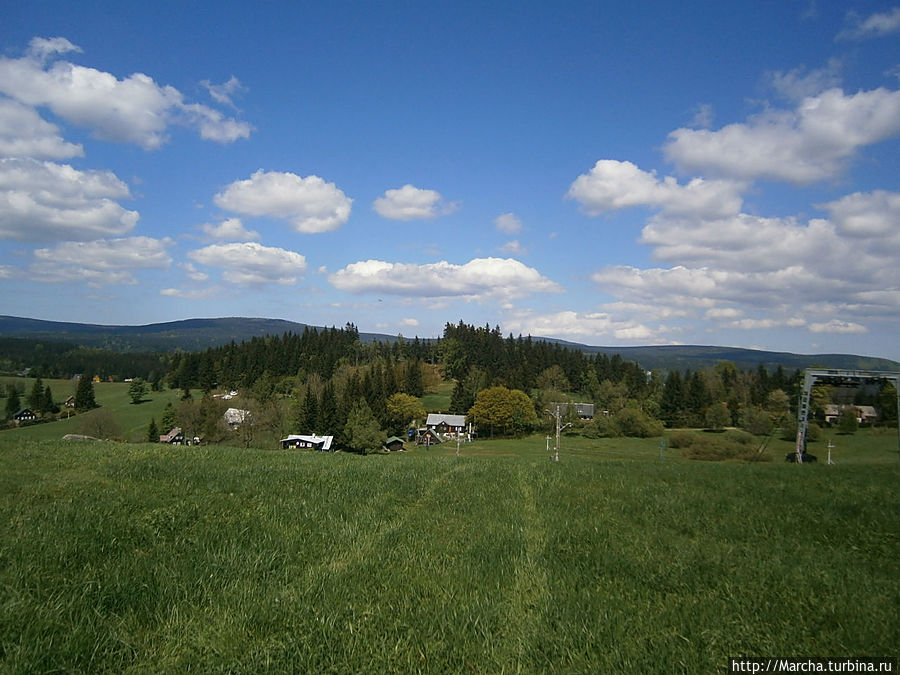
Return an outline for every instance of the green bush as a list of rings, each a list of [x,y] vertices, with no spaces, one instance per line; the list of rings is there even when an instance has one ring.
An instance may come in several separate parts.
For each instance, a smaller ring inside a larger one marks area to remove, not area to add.
[[[622,432],[613,416],[601,414],[583,428],[582,435],[588,438],[613,438],[622,436]]]
[[[625,408],[616,414],[616,420],[623,436],[630,437],[645,438],[662,436],[664,430],[664,426],[662,422],[651,417],[641,410],[634,408]]]
[[[766,453],[760,453],[756,444],[756,440],[751,434],[737,430],[730,430],[722,434],[710,434],[686,432],[678,432],[671,437],[669,443],[670,447],[681,449],[684,457],[689,459],[711,461],[735,460],[748,461],[772,461],[772,456]]]
[[[773,423],[769,414],[764,410],[757,406],[750,406],[742,411],[740,417],[740,427],[750,433],[759,436],[767,436],[773,431]]]

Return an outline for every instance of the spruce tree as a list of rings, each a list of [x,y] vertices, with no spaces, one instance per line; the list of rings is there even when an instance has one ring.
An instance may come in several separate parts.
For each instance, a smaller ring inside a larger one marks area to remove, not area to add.
[[[59,410],[54,401],[52,392],[50,387],[48,384],[44,391],[41,407],[41,412],[46,412],[57,413]]]
[[[78,412],[83,412],[98,407],[95,400],[92,375],[85,373],[79,379],[75,395],[75,407]]]
[[[7,385],[7,391],[6,414],[6,419],[12,419],[15,414],[19,411],[21,405],[19,393],[15,386],[11,385]]]
[[[160,434],[155,418],[151,418],[150,424],[149,424],[147,432],[147,441],[151,443],[155,443],[159,442],[159,438]]]
[[[34,412],[43,412],[44,394],[44,389],[42,381],[40,377],[37,377],[35,381],[30,394],[27,400],[28,405]]]

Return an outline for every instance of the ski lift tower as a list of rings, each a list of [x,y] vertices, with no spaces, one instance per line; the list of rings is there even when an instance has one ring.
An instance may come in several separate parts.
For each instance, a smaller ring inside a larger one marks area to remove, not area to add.
[[[900,372],[833,369],[817,369],[809,368],[805,370],[803,386],[798,407],[798,420],[795,451],[797,463],[802,463],[803,455],[805,451],[811,392],[812,386],[820,381],[838,385],[845,384],[864,384],[868,382],[880,380],[890,380],[895,387],[898,418],[898,457],[900,457]]]

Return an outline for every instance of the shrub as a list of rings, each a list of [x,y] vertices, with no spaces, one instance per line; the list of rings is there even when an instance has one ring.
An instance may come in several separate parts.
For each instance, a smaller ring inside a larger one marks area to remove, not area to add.
[[[751,406],[744,409],[740,416],[740,424],[741,428],[750,433],[759,436],[767,436],[773,431],[773,423],[769,414],[764,410],[757,406]]]
[[[585,425],[582,434],[588,438],[609,438],[620,437],[622,433],[614,417],[609,415],[600,415],[593,420],[590,424]]]
[[[696,434],[692,432],[681,430],[682,431],[677,431],[670,435],[669,440],[669,447],[676,449],[681,449],[690,447]]]
[[[625,408],[616,414],[616,420],[623,436],[631,437],[646,438],[652,437],[661,436],[664,430],[664,426],[662,422],[651,417],[639,409],[631,408]]]
[[[679,432],[670,438],[670,446],[680,448],[684,457],[691,459],[709,461],[738,460],[745,461],[772,461],[771,455],[759,452],[754,437],[746,432],[732,430],[720,435],[714,435],[686,432]]]

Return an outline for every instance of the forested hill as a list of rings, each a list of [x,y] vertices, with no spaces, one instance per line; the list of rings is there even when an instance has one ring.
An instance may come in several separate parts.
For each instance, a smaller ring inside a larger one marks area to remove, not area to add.
[[[231,317],[227,318],[194,319],[138,326],[104,325],[49,321],[0,315],[0,336],[70,343],[93,348],[122,352],[167,352],[182,351],[195,352],[265,336],[279,336],[286,333],[303,334],[306,324],[277,319]],[[845,354],[827,354],[807,355],[715,346],[598,347],[559,340],[535,337],[534,341],[546,341],[590,354],[618,355],[624,360],[637,362],[646,370],[697,370],[711,366],[721,361],[730,361],[742,369],[751,369],[762,365],[768,368],[782,367],[789,370],[813,367],[883,370],[900,370],[900,363],[882,358]],[[358,333],[360,341],[365,344],[375,341],[394,342],[397,336],[372,333]]]

